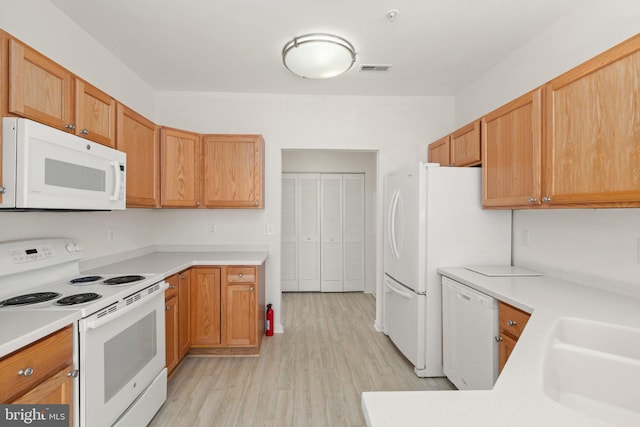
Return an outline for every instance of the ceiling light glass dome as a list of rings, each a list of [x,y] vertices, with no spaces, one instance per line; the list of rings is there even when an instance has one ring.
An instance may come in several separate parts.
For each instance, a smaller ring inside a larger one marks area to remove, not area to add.
[[[340,37],[329,34],[316,33],[296,37],[285,45],[282,52],[283,63],[290,71],[304,78],[321,79],[335,77],[349,70],[355,62],[355,51],[352,45],[346,40]]]

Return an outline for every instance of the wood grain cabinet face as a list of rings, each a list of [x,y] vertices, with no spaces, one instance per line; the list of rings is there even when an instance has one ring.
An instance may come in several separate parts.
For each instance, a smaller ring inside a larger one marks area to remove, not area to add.
[[[72,409],[74,379],[68,375],[73,369],[73,328],[69,326],[15,352],[5,357],[0,360],[0,402],[4,403],[27,404],[69,404]],[[34,372],[28,376],[20,375],[19,371],[26,369],[31,368]],[[71,418],[68,423],[72,425]]]
[[[545,86],[547,132],[544,145],[545,167],[543,195],[549,199],[550,204],[634,202],[638,205],[640,201],[640,107],[640,34],[551,81]]]
[[[191,348],[191,328],[190,309],[191,305],[190,298],[190,284],[191,270],[187,270],[178,274],[178,318],[179,331],[178,336],[179,358],[181,361]]]
[[[451,164],[457,167],[477,165],[481,163],[481,122],[478,120],[467,125],[452,133],[450,138],[451,154]]]
[[[203,139],[204,171],[204,203],[206,207],[219,208],[263,208],[264,164],[264,141],[261,135],[205,135]]]
[[[221,272],[219,267],[199,267],[191,269],[190,297],[191,311],[191,346],[197,348],[205,348],[215,346],[221,344],[221,310]]]
[[[201,203],[201,163],[202,165],[200,138],[198,134],[162,127],[160,152],[161,160],[161,205],[168,207],[199,207]]]
[[[76,86],[75,90],[76,98],[76,118],[75,133],[80,136],[101,144],[112,147],[116,146],[116,104],[115,100],[105,93],[80,79],[76,79]]]
[[[126,187],[127,207],[157,207],[159,203],[159,193],[158,189],[159,179],[159,147],[157,126],[132,110],[121,104],[117,104],[117,125],[116,148],[127,153],[127,180]]]
[[[9,112],[40,122],[62,130],[71,131],[75,125],[73,92],[74,77],[69,71],[27,46],[11,38],[9,42]]]
[[[482,120],[482,173],[483,207],[506,207],[540,205],[541,200],[541,134],[542,130],[541,107],[541,89],[537,89],[486,115]]]
[[[174,296],[165,301],[165,329],[166,351],[166,366],[169,374],[173,371],[177,365],[179,361],[178,335],[179,331],[178,326],[179,321],[178,300],[178,296]]]
[[[451,151],[450,136],[448,135],[430,144],[428,148],[428,161],[431,163],[438,163],[442,166],[451,166]]]
[[[499,371],[503,371],[502,370],[512,352],[530,317],[530,314],[516,308],[500,301],[499,306]]]
[[[257,298],[256,267],[223,267],[222,325],[222,343],[228,347],[248,347],[257,345],[258,341],[257,306]]]

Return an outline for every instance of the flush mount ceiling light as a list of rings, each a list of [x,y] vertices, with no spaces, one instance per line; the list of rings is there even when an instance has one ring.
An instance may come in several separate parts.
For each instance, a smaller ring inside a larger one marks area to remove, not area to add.
[[[285,67],[294,73],[304,78],[321,79],[335,77],[349,70],[355,62],[355,51],[353,46],[346,40],[340,37],[329,34],[316,33],[296,37],[285,45],[282,52],[282,57]]]

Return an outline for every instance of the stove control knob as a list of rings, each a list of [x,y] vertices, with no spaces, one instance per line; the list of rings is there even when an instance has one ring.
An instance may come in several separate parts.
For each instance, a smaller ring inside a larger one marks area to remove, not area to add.
[[[81,246],[77,243],[74,243],[74,248],[76,252],[80,252],[82,250]]]
[[[73,243],[67,243],[65,247],[66,251],[70,253],[73,253],[75,250],[75,244]]]

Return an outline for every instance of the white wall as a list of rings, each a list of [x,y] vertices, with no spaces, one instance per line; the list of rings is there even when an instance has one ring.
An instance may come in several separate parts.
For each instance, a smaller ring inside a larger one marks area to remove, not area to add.
[[[378,180],[376,188],[382,188],[382,177],[388,172],[406,164],[427,158],[426,142],[443,133],[453,125],[453,99],[449,97],[395,97],[317,96],[213,93],[161,93],[158,98],[159,122],[169,126],[205,133],[260,133],[264,135],[266,163],[265,178],[265,210],[241,213],[236,217],[237,210],[224,212],[214,211],[181,213],[177,212],[162,212],[157,216],[159,229],[173,228],[169,234],[157,233],[160,244],[180,244],[196,238],[193,229],[203,230],[212,218],[225,217],[225,233],[234,236],[242,236],[246,244],[268,244],[270,257],[267,263],[267,300],[273,304],[276,311],[275,324],[280,325],[280,225],[282,150],[297,149],[359,150],[378,151]],[[376,287],[381,287],[382,267],[381,238],[376,235]],[[376,229],[381,229],[382,201],[378,200]],[[274,235],[267,237],[265,231],[267,223],[275,225]],[[377,321],[381,321],[381,306],[379,302]]]
[[[640,289],[640,264],[638,258],[640,231],[640,209],[591,209],[551,210],[514,210],[513,258],[516,265],[528,266],[550,274],[575,280],[587,284],[614,288],[624,292],[629,288]],[[549,27],[462,91],[456,98],[456,126],[460,126],[494,109],[626,39],[636,34],[640,28],[640,2],[636,0],[589,0],[579,11],[566,16]],[[521,237],[524,230],[529,234],[528,246],[523,245]]]
[[[377,171],[377,152],[334,150],[312,150],[283,150],[282,155],[282,172],[301,173],[364,173],[364,184],[365,198],[364,203],[365,239],[364,243],[365,251],[365,281],[364,288],[365,292],[377,295],[376,282],[377,271],[375,246],[378,233],[376,209],[378,196],[383,194],[377,191],[378,176]]]

